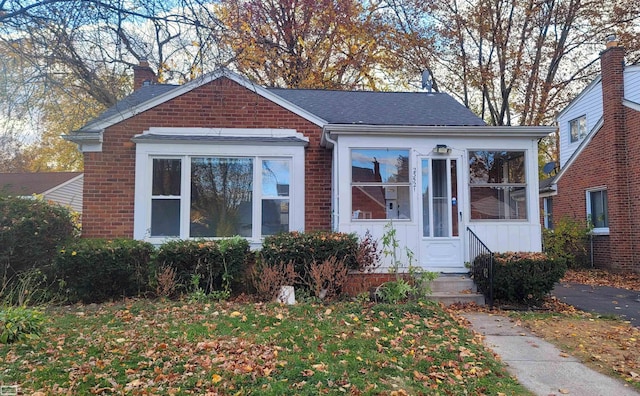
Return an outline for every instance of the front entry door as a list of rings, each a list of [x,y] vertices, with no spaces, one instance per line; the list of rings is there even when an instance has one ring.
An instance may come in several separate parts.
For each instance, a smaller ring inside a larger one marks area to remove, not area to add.
[[[421,266],[427,270],[436,272],[455,273],[466,272],[463,260],[463,245],[460,235],[463,205],[460,199],[460,174],[461,157],[436,156],[438,157],[420,158],[421,172],[421,223],[420,260]]]

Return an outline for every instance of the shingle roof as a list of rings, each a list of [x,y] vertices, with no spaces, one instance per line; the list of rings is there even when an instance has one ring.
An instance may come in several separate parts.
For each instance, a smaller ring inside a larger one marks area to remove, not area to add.
[[[134,107],[160,96],[180,86],[179,85],[161,84],[153,84],[149,85],[144,85],[140,88],[118,102],[112,107],[108,109],[92,120],[87,124],[80,130],[91,130],[92,125],[94,125],[115,115],[129,110]]]
[[[269,91],[333,124],[403,125],[420,126],[485,126],[485,122],[459,103],[449,95],[444,93],[396,92],[348,91],[267,88]]]
[[[0,173],[0,191],[15,195],[24,195],[41,194],[82,174],[82,172],[43,172],[39,173]]]
[[[485,122],[446,93],[393,92],[347,91],[300,89],[263,88],[264,92],[278,97],[300,109],[331,124],[355,124],[417,126],[485,126]],[[120,121],[117,116],[131,113],[137,107],[143,108],[156,99],[162,100],[163,95],[171,96],[171,91],[185,88],[185,86],[164,84],[144,85],[81,128],[79,132],[96,132],[107,124]],[[241,77],[225,70],[223,75],[239,81],[244,81]],[[207,80],[202,78],[202,82],[193,81],[189,83],[195,87]]]

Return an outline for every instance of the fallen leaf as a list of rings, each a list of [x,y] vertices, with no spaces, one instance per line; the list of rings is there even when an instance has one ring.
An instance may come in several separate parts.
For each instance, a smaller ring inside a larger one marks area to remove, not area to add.
[[[212,381],[214,384],[219,382],[223,379],[222,378],[221,376],[217,374],[213,374],[212,377]]]

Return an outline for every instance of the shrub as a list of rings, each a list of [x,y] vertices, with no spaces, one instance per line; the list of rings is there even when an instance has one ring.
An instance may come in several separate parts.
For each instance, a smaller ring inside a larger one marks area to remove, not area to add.
[[[250,253],[249,244],[246,239],[237,237],[220,240],[181,240],[168,242],[160,246],[156,257],[156,261],[159,267],[171,267],[175,272],[177,287],[186,292],[193,287],[192,280],[197,275],[198,283],[197,288],[200,288],[207,294],[224,287],[228,288],[232,280],[237,278],[241,273],[249,259]]]
[[[29,199],[14,197],[0,196],[0,265],[5,270],[3,274],[5,280],[14,278],[16,274],[36,268],[44,270],[48,270],[58,246],[68,241],[77,233],[70,211],[62,206],[50,204],[40,199]]]
[[[563,277],[566,270],[566,263],[564,259],[553,259],[542,253],[509,252],[494,254],[494,283],[493,292],[494,299],[504,303],[508,302],[529,305],[535,305],[542,301],[547,294],[551,291],[556,283]],[[482,261],[488,260],[487,255],[477,256],[474,262],[474,278],[480,290],[487,290],[488,286],[486,278],[475,272],[483,269]]]
[[[589,256],[587,246],[590,231],[589,227],[580,222],[570,218],[565,217],[556,223],[554,229],[543,229],[543,244],[544,250],[550,257],[566,260],[568,268],[577,268],[586,267],[589,263]]]
[[[41,312],[23,307],[6,307],[0,309],[0,343],[6,344],[23,341],[33,338],[37,338],[41,332],[44,319]]]
[[[68,244],[58,251],[53,265],[62,286],[63,291],[70,302],[82,301],[86,303],[101,302],[125,296],[135,296],[147,291],[152,270],[151,266],[154,246],[146,242],[126,239],[105,240],[101,239],[79,239]]]
[[[259,297],[266,301],[271,301],[277,298],[280,292],[282,286],[295,284],[298,277],[295,271],[293,263],[282,263],[271,265],[264,265],[264,263],[260,262],[256,266],[252,278],[254,286]]]

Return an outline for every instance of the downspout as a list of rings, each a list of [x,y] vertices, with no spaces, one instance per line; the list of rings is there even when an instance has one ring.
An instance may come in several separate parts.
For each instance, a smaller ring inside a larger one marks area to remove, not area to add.
[[[332,203],[331,207],[332,213],[332,231],[338,231],[339,219],[339,213],[338,206],[339,202],[338,185],[338,169],[339,161],[337,153],[337,141],[330,137],[330,132],[325,130],[324,136],[327,141],[332,145],[332,176],[331,185]]]

